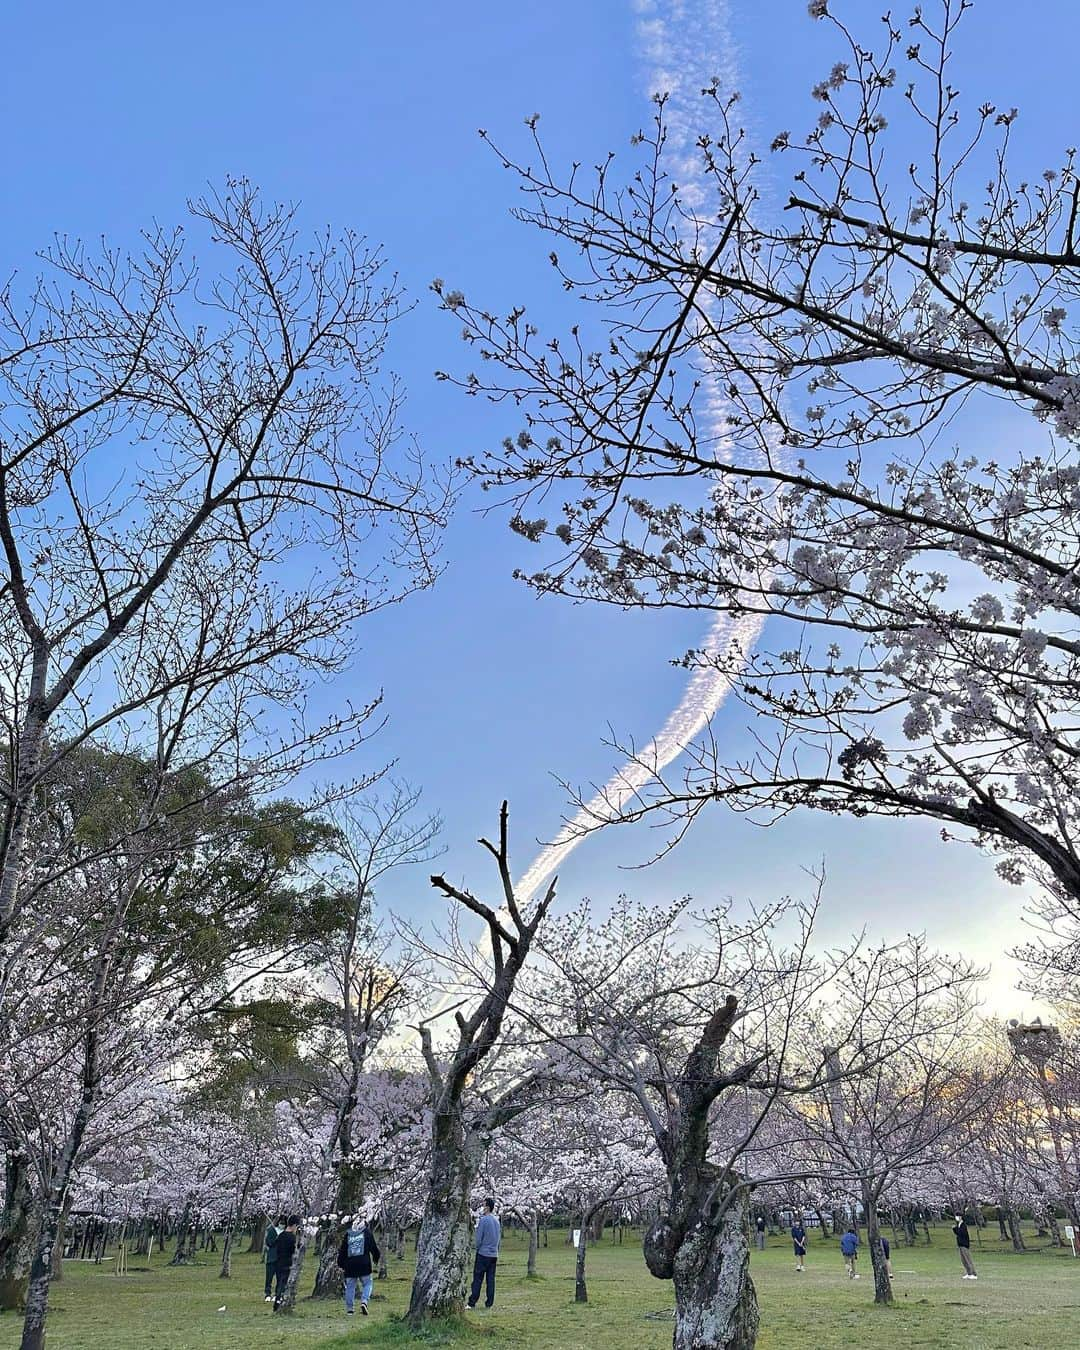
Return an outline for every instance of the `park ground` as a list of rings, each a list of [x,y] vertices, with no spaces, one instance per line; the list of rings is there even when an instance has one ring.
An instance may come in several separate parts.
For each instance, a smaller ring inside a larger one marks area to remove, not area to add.
[[[1033,1239],[1031,1253],[1014,1256],[987,1229],[974,1253],[981,1279],[964,1282],[950,1233],[942,1227],[931,1246],[894,1247],[896,1306],[877,1309],[868,1267],[858,1283],[847,1280],[836,1241],[812,1240],[805,1274],[794,1272],[789,1243],[776,1237],[751,1261],[763,1311],[759,1350],[911,1350],[1055,1350],[1080,1344],[1080,1262]],[[51,1306],[48,1341],[50,1350],[266,1350],[284,1346],[340,1350],[353,1346],[396,1347],[417,1344],[395,1320],[407,1302],[411,1262],[391,1260],[389,1280],[377,1282],[371,1317],[346,1319],[339,1303],[303,1302],[292,1319],[275,1318],[262,1300],[262,1271],[256,1256],[237,1256],[232,1280],[221,1281],[212,1252],[196,1267],[168,1268],[163,1260],[119,1278],[104,1264],[67,1262]],[[606,1239],[589,1251],[589,1304],[574,1305],[573,1250],[554,1232],[539,1256],[539,1278],[526,1279],[524,1245],[513,1235],[505,1245],[495,1311],[470,1313],[463,1328],[427,1337],[422,1344],[494,1350],[557,1347],[561,1350],[660,1350],[671,1345],[672,1288],[648,1276],[637,1241],[628,1233],[621,1246]],[[11,1350],[19,1344],[20,1319],[0,1315],[0,1350]]]

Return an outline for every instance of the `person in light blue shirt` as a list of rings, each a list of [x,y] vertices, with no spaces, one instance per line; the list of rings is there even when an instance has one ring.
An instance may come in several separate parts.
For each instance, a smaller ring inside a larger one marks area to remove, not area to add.
[[[501,1224],[494,1212],[495,1200],[489,1197],[484,1202],[484,1210],[477,1224],[475,1235],[476,1252],[471,1292],[468,1305],[473,1310],[478,1303],[482,1285],[486,1282],[486,1295],[485,1306],[490,1309],[493,1305],[495,1296],[495,1278],[501,1238]]]

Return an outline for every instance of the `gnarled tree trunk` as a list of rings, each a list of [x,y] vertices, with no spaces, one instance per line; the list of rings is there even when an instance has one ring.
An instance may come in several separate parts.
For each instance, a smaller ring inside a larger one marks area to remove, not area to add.
[[[337,1183],[332,1212],[339,1216],[336,1225],[320,1233],[319,1261],[312,1298],[341,1298],[343,1289],[343,1274],[337,1263],[337,1255],[348,1224],[345,1220],[358,1213],[363,1202],[364,1176],[362,1166],[344,1158],[337,1166]]]
[[[466,1091],[480,1064],[495,1048],[518,975],[529,955],[533,939],[555,896],[554,880],[526,920],[515,900],[508,848],[508,806],[504,801],[500,811],[499,846],[480,840],[497,861],[506,909],[506,923],[496,910],[437,876],[430,878],[435,887],[486,922],[492,949],[493,976],[486,994],[469,1016],[456,1012],[458,1038],[447,1063],[441,1065],[435,1053],[429,1024],[421,1023],[421,1047],[433,1089],[432,1150],[425,1207],[417,1240],[417,1262],[406,1320],[414,1330],[431,1318],[444,1318],[462,1311],[471,1246],[472,1223],[468,1202],[491,1132],[528,1107],[531,1074],[512,1084],[498,1101],[486,1100],[467,1121]]]
[[[460,1314],[464,1306],[473,1227],[468,1200],[483,1157],[481,1141],[465,1131],[459,1112],[438,1112],[432,1128],[434,1141],[427,1199],[419,1231],[416,1268],[407,1315],[408,1324],[416,1329],[427,1320]]]
[[[34,1249],[34,1237],[37,1226],[37,1214],[30,1173],[31,1160],[25,1153],[13,1149],[6,1154],[4,1204],[0,1214],[0,1311],[21,1311],[24,1307]]]
[[[749,1192],[731,1168],[720,1168],[708,1160],[710,1107],[722,1092],[745,1079],[756,1065],[753,1060],[728,1075],[719,1071],[719,1056],[737,1016],[737,1000],[732,995],[714,1012],[678,1077],[669,1082],[665,1126],[657,1135],[670,1186],[667,1213],[662,1212],[644,1236],[644,1254],[650,1272],[658,1278],[673,1280],[677,1302],[673,1350],[754,1350],[760,1317],[755,1291],[749,1272]]]
[[[651,1272],[658,1277],[673,1279],[676,1298],[676,1322],[673,1340],[674,1350],[754,1350],[760,1319],[755,1289],[749,1273],[748,1196],[733,1177],[727,1194],[716,1192],[717,1174],[709,1168],[694,1186],[692,1194],[683,1190],[677,1206],[683,1216],[682,1223],[663,1216],[648,1231],[645,1238],[645,1259]],[[695,1212],[699,1216],[695,1222],[687,1222]]]

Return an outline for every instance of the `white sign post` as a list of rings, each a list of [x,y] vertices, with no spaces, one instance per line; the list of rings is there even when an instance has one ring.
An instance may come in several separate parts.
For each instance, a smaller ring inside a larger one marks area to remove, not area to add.
[[[580,1228],[573,1230],[573,1246],[575,1249],[579,1247],[581,1232]]]
[[[1076,1231],[1073,1225],[1066,1225],[1064,1230],[1065,1234],[1071,1245],[1074,1258],[1077,1256],[1076,1243]]]

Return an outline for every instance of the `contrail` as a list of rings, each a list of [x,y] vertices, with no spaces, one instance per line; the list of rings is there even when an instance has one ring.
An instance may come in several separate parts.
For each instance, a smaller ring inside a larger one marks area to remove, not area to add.
[[[706,206],[706,196],[695,141],[700,124],[702,90],[716,78],[723,92],[731,93],[737,85],[737,67],[729,26],[728,8],[724,0],[631,0],[638,14],[637,31],[648,70],[648,93],[666,92],[665,115],[669,164],[687,211]],[[522,901],[533,895],[591,829],[613,819],[702,732],[729,694],[732,682],[727,673],[705,665],[693,672],[680,702],[648,745],[624,764],[541,851],[516,884]],[[720,615],[699,645],[706,657],[728,652],[734,644],[747,655],[760,633],[765,619],[755,615],[738,618]],[[704,383],[706,417],[720,454],[729,453],[728,409],[719,374]],[[714,220],[694,221],[696,228],[719,230]]]
[[[681,203],[688,213],[706,205],[707,195],[694,145],[704,89],[716,78],[722,90],[732,92],[737,85],[737,69],[729,31],[727,5],[721,0],[630,0],[638,14],[637,31],[648,70],[648,95],[665,91],[668,164],[679,182]],[[535,894],[590,830],[600,823],[617,819],[621,809],[682,753],[720,708],[733,685],[728,675],[714,667],[702,666],[693,673],[680,702],[644,749],[626,762],[537,855],[514,887],[522,904]],[[730,652],[735,643],[744,656],[751,651],[765,620],[753,614],[736,619],[720,614],[698,647],[706,656]],[[703,380],[705,419],[719,455],[730,455],[727,402],[719,373]],[[445,992],[426,1015],[426,1021],[444,1014],[457,1002],[457,993]],[[703,231],[719,228],[711,218],[692,222]],[[477,952],[486,951],[487,935],[478,942]]]

